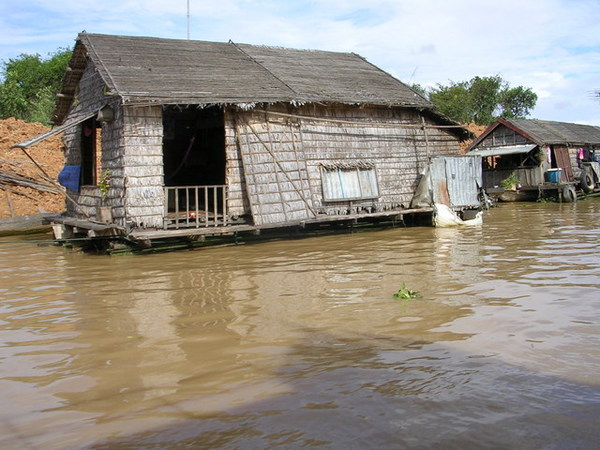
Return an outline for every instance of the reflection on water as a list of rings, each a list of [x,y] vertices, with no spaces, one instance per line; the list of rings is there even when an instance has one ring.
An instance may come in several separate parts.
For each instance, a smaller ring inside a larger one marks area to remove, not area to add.
[[[483,227],[471,229],[397,228],[391,230],[137,257],[104,257],[80,254],[60,248],[0,242],[0,392],[5,406],[0,413],[0,445],[4,448],[90,448],[187,446],[213,448],[285,448],[307,446],[362,448],[595,448],[600,439],[597,427],[600,410],[600,257],[597,243],[600,237],[600,201],[589,200],[571,204],[535,204],[503,205],[486,213]],[[403,283],[424,295],[422,299],[400,300],[391,298]]]

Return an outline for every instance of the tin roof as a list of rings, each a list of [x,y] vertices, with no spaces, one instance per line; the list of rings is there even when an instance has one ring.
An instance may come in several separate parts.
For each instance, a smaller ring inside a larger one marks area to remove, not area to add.
[[[471,155],[478,155],[483,157],[492,156],[496,156],[514,154],[518,154],[527,153],[536,148],[537,144],[528,144],[526,145],[518,145],[487,148],[475,149],[468,153]]]

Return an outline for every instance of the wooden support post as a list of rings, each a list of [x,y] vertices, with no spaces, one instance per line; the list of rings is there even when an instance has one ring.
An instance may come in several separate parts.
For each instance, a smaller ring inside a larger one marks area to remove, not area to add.
[[[428,137],[427,128],[424,117],[422,114],[421,117],[422,127],[425,139],[426,150],[426,154],[428,161],[430,157],[429,141]]]

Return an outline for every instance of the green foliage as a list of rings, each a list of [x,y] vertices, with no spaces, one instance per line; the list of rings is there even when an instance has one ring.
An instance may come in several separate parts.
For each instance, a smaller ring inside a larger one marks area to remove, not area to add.
[[[32,55],[22,54],[18,57],[2,63],[2,81],[0,85],[0,118],[12,117],[31,122],[35,121],[45,123],[49,122],[55,105],[55,96],[60,91],[63,75],[71,56],[71,51],[66,49],[59,49],[46,59],[42,59],[39,54]]]
[[[475,77],[470,81],[469,96],[469,103],[472,113],[472,122],[479,124],[491,124],[495,119],[494,113],[496,110],[501,96],[502,79],[498,76],[493,77]]]
[[[465,82],[457,83],[452,82],[450,86],[446,87],[438,86],[438,88],[432,90],[429,95],[429,99],[437,106],[440,111],[449,117],[460,123],[468,123],[472,122],[470,111],[470,99],[468,87]]]
[[[537,94],[521,86],[519,86],[514,88],[506,89],[500,93],[500,98],[499,103],[502,110],[501,115],[502,117],[513,118],[524,118],[530,114],[530,110],[534,107],[537,101]]]
[[[512,172],[507,178],[503,179],[500,183],[501,187],[507,190],[512,189],[514,185],[515,186],[520,184],[520,181],[516,176],[514,172]]]
[[[106,169],[101,172],[100,177],[97,183],[98,189],[99,189],[101,194],[101,198],[104,199],[107,197],[111,182],[111,174],[110,170]]]
[[[481,125],[489,125],[499,117],[520,118],[526,118],[537,102],[537,96],[531,89],[520,86],[512,88],[497,74],[496,76],[482,77],[477,76],[466,82],[450,82],[449,86],[444,86],[440,84],[429,92],[429,99],[437,106],[440,111],[454,120],[461,123],[475,123]]]
[[[419,84],[412,84],[411,83],[410,88],[415,91],[422,96],[426,98],[428,98],[428,92],[426,88]]]
[[[417,291],[412,290],[407,287],[405,283],[403,283],[401,288],[394,294],[393,295],[394,298],[399,299],[409,299],[420,298],[421,294]]]

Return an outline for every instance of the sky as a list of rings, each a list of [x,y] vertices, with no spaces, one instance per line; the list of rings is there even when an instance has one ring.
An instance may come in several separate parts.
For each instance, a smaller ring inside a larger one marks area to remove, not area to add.
[[[469,80],[476,76],[499,76],[512,87],[521,86],[532,89],[539,97],[530,118],[587,124],[600,126],[600,98],[593,96],[600,88],[600,0],[505,0],[501,2],[482,0],[128,0],[0,0],[0,61],[5,62],[22,54],[38,54],[45,57],[61,48],[72,48],[79,32],[186,39],[198,40],[241,43],[358,53],[369,61],[405,83],[431,87]]]

